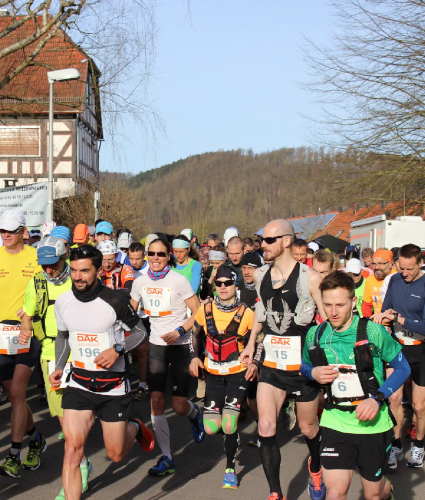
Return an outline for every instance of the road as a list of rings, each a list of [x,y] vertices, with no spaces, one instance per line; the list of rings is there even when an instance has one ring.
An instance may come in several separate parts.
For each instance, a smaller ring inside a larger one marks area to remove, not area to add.
[[[137,444],[121,464],[114,464],[107,458],[103,446],[101,424],[96,421],[90,434],[86,450],[95,467],[88,492],[83,495],[83,500],[129,500],[134,499],[155,500],[159,499],[174,500],[200,499],[205,500],[227,500],[266,499],[269,493],[257,449],[246,444],[256,427],[250,415],[241,425],[241,445],[237,461],[237,471],[241,486],[236,490],[221,490],[225,464],[222,436],[207,436],[203,443],[198,444],[193,441],[189,422],[183,417],[175,416],[168,410],[176,473],[160,478],[150,477],[146,472],[158,459],[160,452],[158,446],[150,453],[144,453]],[[63,444],[57,437],[60,431],[57,419],[51,418],[46,405],[38,403],[38,390],[32,382],[28,391],[28,402],[34,413],[38,429],[46,436],[48,448],[43,455],[40,469],[36,471],[22,471],[20,480],[0,476],[0,499],[53,500],[61,488],[61,468],[63,457]],[[280,421],[278,433],[282,456],[281,477],[286,500],[308,499],[307,488],[307,466],[308,452],[304,440],[297,427],[291,432],[284,432]],[[396,471],[390,471],[389,476],[394,482],[396,500],[410,500],[424,497],[423,489],[425,482],[423,469],[409,470],[403,461]],[[0,407],[0,460],[4,461],[10,444],[10,403]],[[356,472],[347,500],[362,499],[359,476]],[[144,419],[150,426],[150,411],[148,401],[134,403]],[[28,442],[25,438],[23,452],[26,457]]]

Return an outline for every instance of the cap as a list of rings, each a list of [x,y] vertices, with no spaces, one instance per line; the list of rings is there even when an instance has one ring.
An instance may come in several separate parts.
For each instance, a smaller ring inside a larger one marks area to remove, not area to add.
[[[106,221],[101,221],[103,222],[98,223],[95,229],[96,234],[101,233],[108,234],[112,234],[113,232],[113,228],[112,224]]]
[[[348,273],[360,274],[362,270],[361,261],[355,258],[351,258],[347,263],[345,267],[345,272]]]
[[[118,248],[129,248],[129,247],[133,241],[133,238],[131,234],[127,232],[122,232],[119,237],[118,240],[117,244]]]
[[[232,237],[239,236],[239,232],[237,228],[235,227],[229,227],[225,232],[223,236],[225,246],[227,246],[228,242]]]
[[[94,236],[96,232],[95,230],[95,226],[94,225],[90,225],[89,227],[88,225],[89,234],[92,236]]]
[[[153,233],[146,235],[146,246],[144,246],[148,249],[152,241],[158,239],[158,235],[154,233]]]
[[[255,233],[254,234],[258,236],[262,236],[263,235],[264,227],[260,229]]]
[[[38,229],[33,229],[29,231],[29,236],[32,237],[37,237],[37,236],[41,238],[42,235],[40,230]]]
[[[186,236],[189,240],[189,241],[191,240],[193,236],[193,232],[192,229],[188,228],[184,229],[183,229],[180,234]]]
[[[89,232],[88,228],[86,224],[79,224],[75,227],[74,231],[73,242],[76,243],[86,243]]]
[[[48,236],[40,241],[37,248],[37,256],[39,265],[47,265],[56,264],[59,260],[61,256],[65,254],[66,251],[64,242],[57,237],[53,236]]]
[[[43,237],[50,235],[51,231],[56,227],[56,223],[53,221],[48,221],[50,222],[45,222],[43,225],[42,233]]]
[[[71,236],[71,232],[68,227],[62,226],[57,226],[51,231],[50,236],[54,236],[65,240],[70,244],[72,240]]]
[[[261,267],[262,264],[260,256],[255,252],[249,252],[251,253],[246,253],[242,258],[240,265],[241,266],[249,266],[257,268],[257,267]]]
[[[104,240],[97,245],[98,250],[103,254],[101,255],[107,255],[116,254],[117,252],[117,248],[116,244],[112,241],[108,240]]]
[[[26,220],[24,215],[20,211],[13,209],[10,210],[5,210],[0,216],[0,229],[8,231],[14,231],[20,227],[26,227]]]
[[[308,248],[309,248],[315,252],[319,250],[320,247],[319,246],[316,242],[311,242],[309,243],[308,244]]]
[[[217,270],[216,276],[215,280],[225,278],[230,279],[236,283],[237,283],[237,276],[235,272],[228,266],[222,265]]]

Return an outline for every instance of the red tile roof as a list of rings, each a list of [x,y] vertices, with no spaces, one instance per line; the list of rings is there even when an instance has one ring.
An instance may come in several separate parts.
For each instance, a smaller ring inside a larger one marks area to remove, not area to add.
[[[56,83],[54,87],[55,112],[72,112],[81,111],[85,97],[86,83],[91,65],[90,60],[83,50],[77,47],[64,32],[58,31],[46,44],[34,60],[34,65],[27,67],[7,84],[0,92],[0,114],[29,114],[48,113],[49,87],[47,76],[47,71],[69,68],[77,68],[82,76],[79,80]],[[40,41],[36,41],[26,47],[18,50],[0,59],[0,80],[14,69],[28,57]],[[0,52],[11,45],[34,33],[34,21],[27,21],[20,27],[0,39]],[[13,18],[9,16],[0,18],[0,33],[13,23]],[[42,18],[37,16],[37,21],[42,22]],[[97,73],[97,68],[93,66]]]

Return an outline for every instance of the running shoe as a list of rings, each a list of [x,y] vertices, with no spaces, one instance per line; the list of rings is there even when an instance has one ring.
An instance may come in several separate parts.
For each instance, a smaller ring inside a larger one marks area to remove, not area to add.
[[[87,457],[87,465],[84,465],[80,464],[80,468],[82,479],[82,493],[86,492],[88,489],[88,481],[94,471],[94,468],[92,463]]]
[[[197,417],[194,419],[189,419],[191,423],[192,427],[192,431],[195,442],[200,443],[205,439],[205,431],[202,419],[202,414],[198,406],[199,405],[194,404],[194,405],[197,410]]]
[[[20,478],[21,466],[21,462],[16,455],[9,454],[4,463],[4,464],[0,465],[0,475],[8,476],[16,478]]]
[[[163,476],[167,473],[175,473],[175,466],[174,461],[167,457],[168,456],[163,455],[158,461],[156,465],[148,470],[149,475],[159,476]]]
[[[309,497],[313,500],[323,500],[326,496],[326,488],[323,481],[321,468],[318,473],[312,473],[310,469],[311,456],[308,461],[308,470],[310,477],[308,488]]]
[[[151,451],[154,447],[155,443],[154,437],[152,431],[146,427],[140,419],[133,417],[128,420],[136,422],[139,426],[139,429],[136,435],[136,439],[143,450],[147,452]]]
[[[44,437],[40,433],[41,443],[36,440],[29,442],[29,448],[27,456],[24,460],[22,465],[24,469],[31,470],[36,470],[40,467],[41,461],[41,454],[45,452],[47,448],[47,443]]]
[[[271,492],[268,498],[268,500],[285,500],[285,497],[283,495],[279,495],[279,494],[275,492]]]
[[[252,437],[254,438],[249,439],[248,443],[246,443],[250,446],[254,447],[258,447],[260,446],[258,437],[256,436]]]
[[[282,412],[284,428],[288,431],[292,431],[295,427],[297,420],[295,409],[295,404],[294,400],[291,398],[287,400],[287,402],[283,405]]]
[[[224,479],[222,484],[222,488],[225,489],[237,489],[238,487],[238,482],[236,474],[234,470],[235,469],[228,468],[227,470],[226,468]]]
[[[406,465],[411,468],[419,468],[423,467],[424,462],[424,458],[425,452],[424,447],[418,447],[413,445],[411,451],[411,455],[409,460]]]
[[[398,462],[404,459],[404,453],[402,449],[396,446],[392,446],[388,462],[388,468],[392,469],[396,469],[398,465]]]
[[[142,401],[146,400],[149,394],[149,390],[147,386],[145,388],[141,386],[138,386],[138,389],[134,392],[133,397],[134,400],[137,401]]]
[[[65,441],[65,437],[63,432],[60,432],[59,436],[58,434],[58,439],[62,441]]]

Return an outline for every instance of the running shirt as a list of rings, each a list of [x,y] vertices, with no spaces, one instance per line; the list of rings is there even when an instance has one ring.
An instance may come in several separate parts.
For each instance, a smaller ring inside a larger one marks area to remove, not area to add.
[[[187,265],[183,266],[177,264],[175,267],[175,271],[184,276],[188,279],[190,283],[195,294],[199,295],[201,283],[202,269],[202,265],[197,261],[192,258]]]
[[[99,275],[102,282],[105,286],[111,289],[116,290],[126,288],[131,288],[131,284],[134,280],[134,275],[131,266],[118,264],[111,272],[107,272],[102,269]]]
[[[373,274],[366,278],[363,299],[363,303],[372,304],[373,309],[373,313],[380,313],[382,308],[381,288],[384,280],[378,280]],[[369,316],[365,310],[363,310],[363,314]]]
[[[36,249],[24,244],[24,249],[20,252],[16,254],[9,254],[4,246],[0,248],[0,322],[6,320],[20,320],[16,314],[19,309],[22,308],[25,291],[28,282],[36,274],[42,271],[42,267],[37,264],[37,253]]]
[[[186,322],[187,318],[187,307],[185,301],[193,296],[194,293],[189,281],[174,270],[170,270],[165,277],[159,280],[153,280],[146,274],[136,279],[131,290],[131,298],[137,302],[141,303],[142,307],[149,316],[151,328],[150,341],[152,344],[165,346],[168,345],[160,336],[171,332]],[[185,336],[177,340],[173,345],[189,344],[190,334],[188,331]]]

